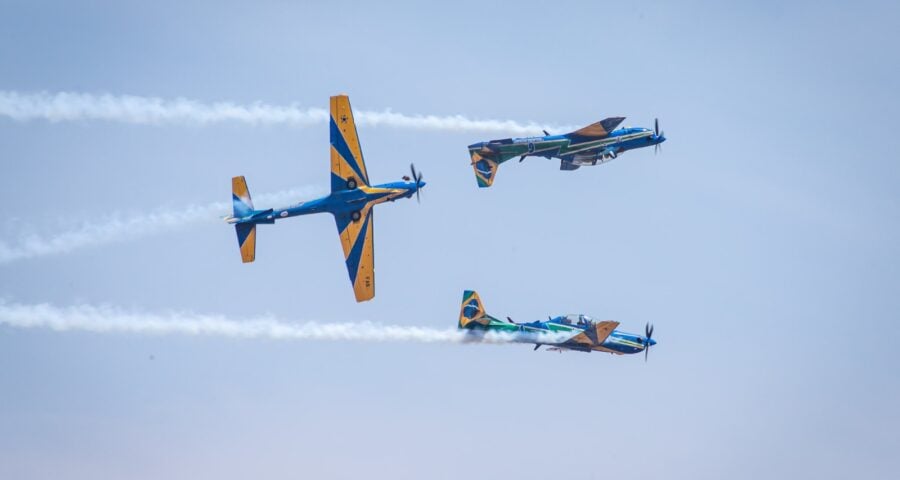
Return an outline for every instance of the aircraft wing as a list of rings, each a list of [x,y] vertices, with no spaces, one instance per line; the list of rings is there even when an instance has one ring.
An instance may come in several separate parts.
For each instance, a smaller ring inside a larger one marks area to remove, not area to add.
[[[619,324],[619,322],[611,321],[602,321],[594,324],[592,329],[588,329],[558,345],[561,346],[581,350],[585,349],[589,350],[594,346],[602,344],[611,333]]]
[[[356,186],[369,185],[367,173],[348,96],[344,95],[338,95],[330,98],[331,188],[333,192],[356,188]]]
[[[587,137],[605,137],[624,121],[625,117],[609,117],[605,119],[587,126],[570,134],[573,135]]]
[[[360,220],[356,221],[351,220],[350,213],[344,214],[340,213],[334,214],[349,275],[357,302],[361,302],[373,299],[375,292],[373,230],[374,226],[373,211],[370,205],[367,205],[360,211],[361,215]]]

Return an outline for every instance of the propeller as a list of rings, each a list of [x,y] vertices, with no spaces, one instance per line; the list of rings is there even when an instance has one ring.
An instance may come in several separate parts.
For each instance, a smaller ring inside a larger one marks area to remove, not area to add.
[[[507,321],[508,319],[509,323],[514,324],[516,323],[510,318],[512,317],[507,316]]]
[[[542,132],[543,132],[545,136],[550,136],[550,135],[547,130],[542,130]]]
[[[646,362],[649,354],[649,350],[652,342],[650,342],[654,328],[648,321],[645,327],[645,362]]]
[[[659,128],[659,123],[658,118],[654,118],[654,131],[655,137],[660,138],[658,137],[664,136],[664,132],[661,132]],[[661,148],[660,143],[656,143],[654,146],[654,154],[658,153]]]
[[[410,166],[412,177],[416,184],[415,191],[416,195],[417,203],[420,202],[420,196],[419,191],[421,186],[423,175],[421,171],[417,173],[413,163],[411,163]]]

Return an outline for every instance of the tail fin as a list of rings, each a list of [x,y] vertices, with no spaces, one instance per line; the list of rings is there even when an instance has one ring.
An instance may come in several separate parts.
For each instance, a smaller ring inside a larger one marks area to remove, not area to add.
[[[253,203],[243,175],[232,178],[233,223],[239,219],[246,217],[254,213]],[[256,231],[256,227],[255,223],[239,223],[235,225],[236,232],[243,262],[247,263],[255,261]]]
[[[471,161],[479,187],[483,188],[490,187],[493,182],[499,166],[498,162],[490,158],[485,157],[475,150],[470,150]]]
[[[489,325],[492,319],[486,312],[479,296],[475,291],[468,290],[464,291],[459,318],[458,328],[462,328],[471,329]]]
[[[233,217],[240,218],[250,215],[254,210],[252,200],[244,176],[237,176],[232,178],[232,189]]]

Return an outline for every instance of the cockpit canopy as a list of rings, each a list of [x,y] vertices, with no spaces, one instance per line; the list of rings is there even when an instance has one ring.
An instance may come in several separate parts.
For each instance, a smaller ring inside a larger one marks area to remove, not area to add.
[[[592,325],[594,322],[592,318],[583,314],[567,314],[559,317],[561,323],[568,325],[575,325],[579,326]]]

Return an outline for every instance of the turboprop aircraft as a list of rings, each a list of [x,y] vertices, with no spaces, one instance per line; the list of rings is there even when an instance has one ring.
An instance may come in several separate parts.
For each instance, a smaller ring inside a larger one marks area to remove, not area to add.
[[[627,150],[651,146],[657,151],[665,140],[664,132],[660,132],[658,119],[654,121],[654,129],[635,127],[615,129],[626,117],[610,117],[573,132],[560,135],[550,135],[545,129],[543,137],[510,138],[476,143],[468,146],[471,160],[479,187],[491,187],[500,164],[518,156],[521,163],[528,156],[560,159],[560,170],[575,170],[582,166],[606,163]]]
[[[417,173],[414,166],[410,165],[412,177],[403,176],[403,182],[394,182],[371,186],[365,165],[349,100],[345,94],[330,97],[331,193],[325,197],[282,208],[255,209],[244,176],[233,177],[232,182],[233,215],[224,218],[227,223],[234,224],[243,263],[253,262],[255,258],[256,228],[257,224],[274,224],[276,220],[297,216],[319,213],[329,213],[334,216],[351,282],[357,303],[374,298],[373,206],[401,198],[411,198],[414,194],[419,200],[419,190],[425,186],[421,173]]]
[[[647,323],[644,336],[615,330],[619,323],[614,321],[595,321],[584,314],[573,314],[551,317],[544,321],[517,323],[508,317],[506,322],[488,315],[476,291],[465,290],[463,296],[459,318],[458,328],[469,330],[476,334],[495,332],[510,334],[515,342],[535,344],[534,350],[538,350],[542,345],[547,345],[549,350],[559,351],[570,350],[585,352],[599,351],[614,354],[631,354],[644,351],[646,360],[651,346],[655,345],[656,341],[652,339],[653,326]]]

